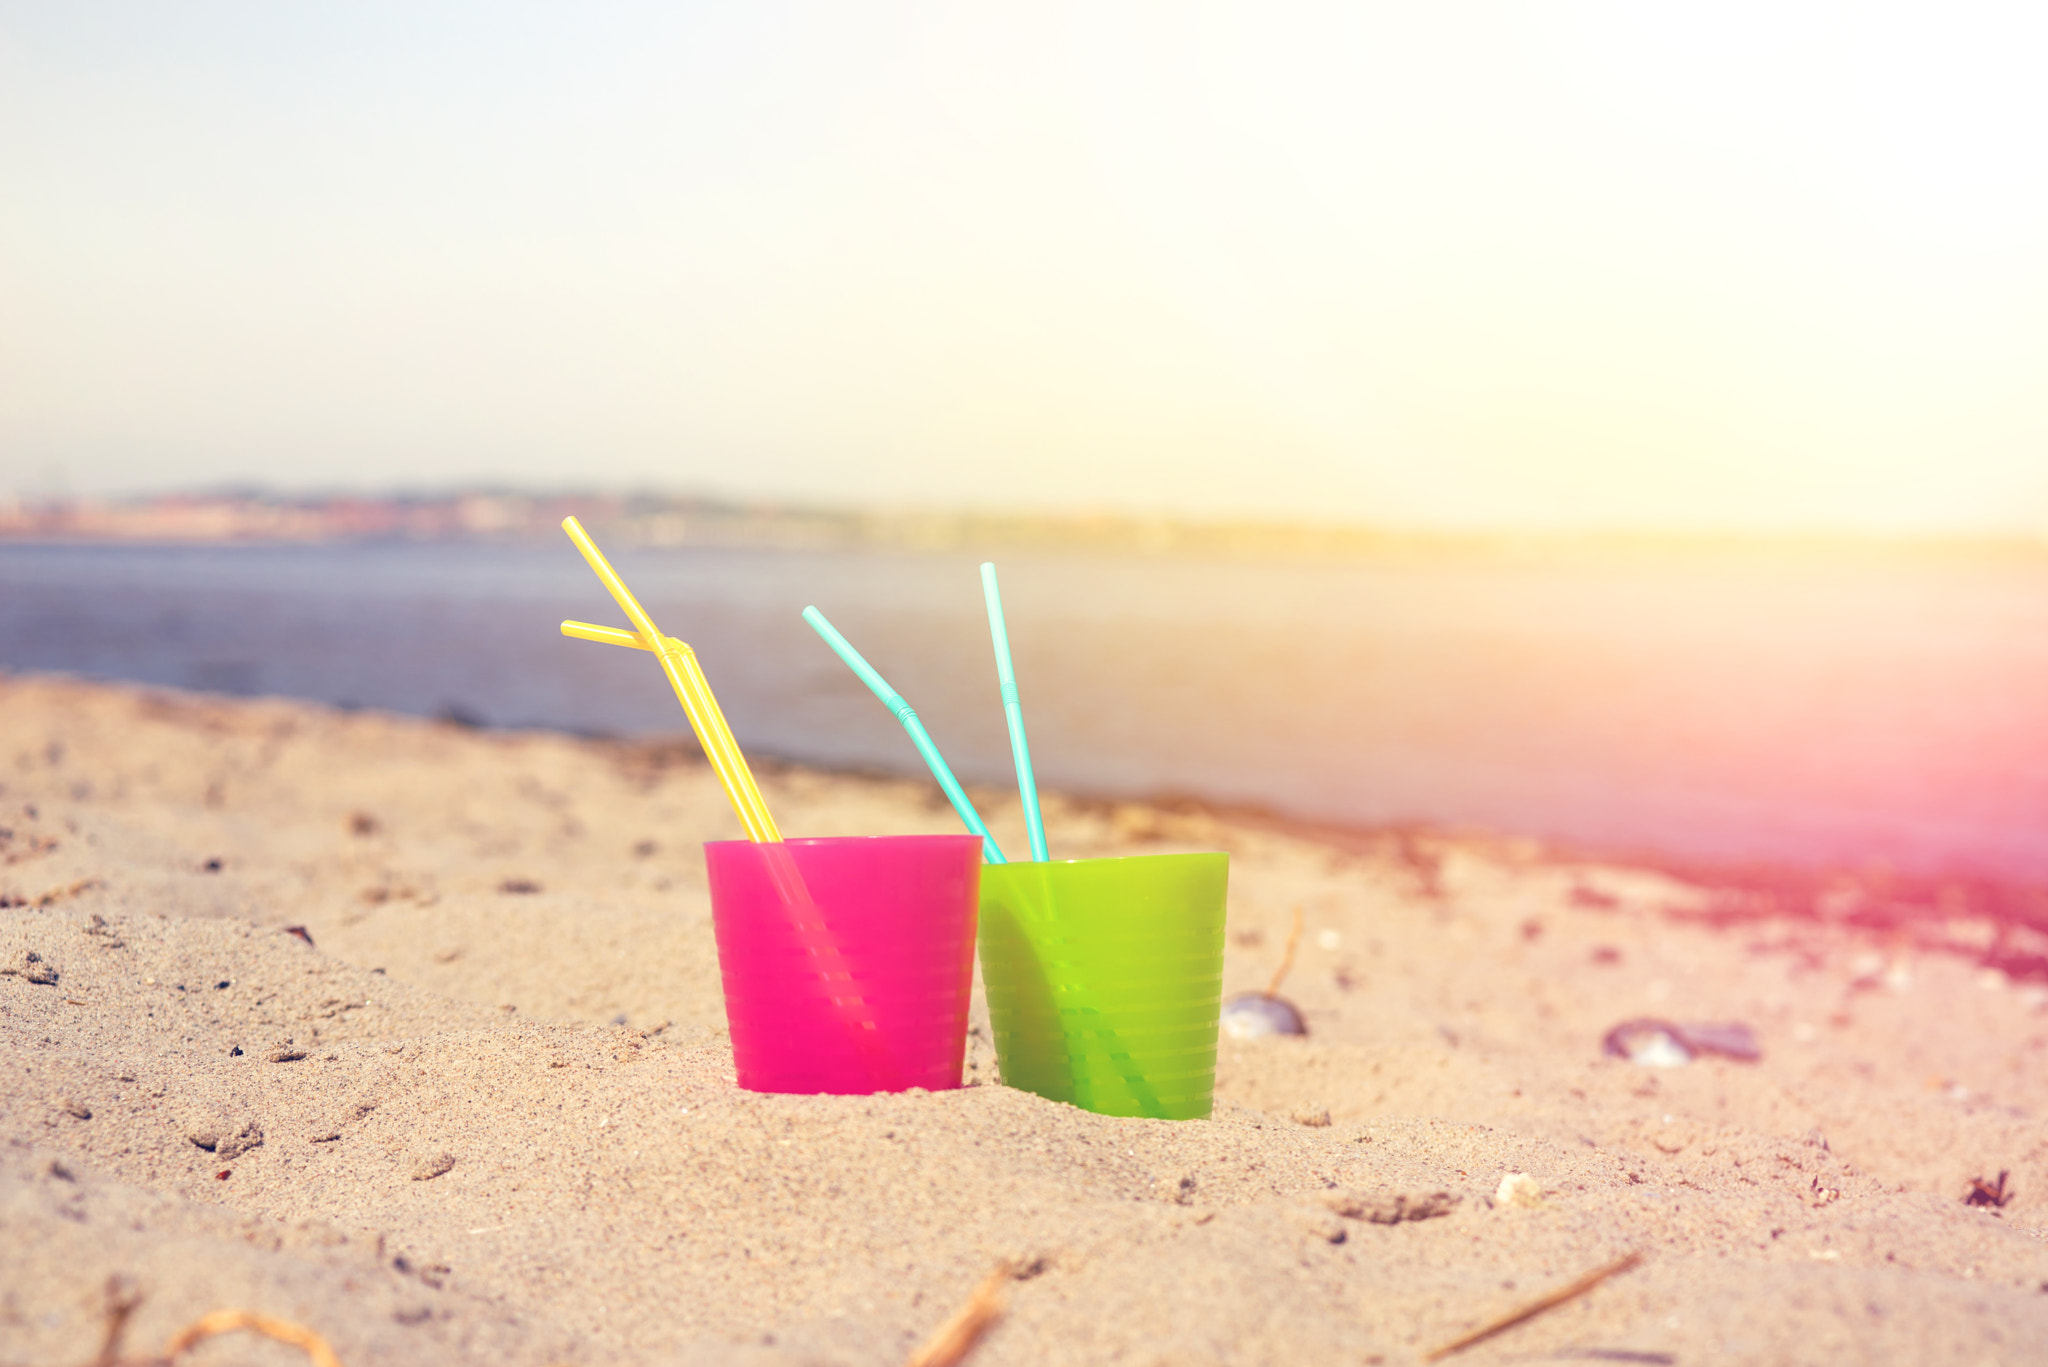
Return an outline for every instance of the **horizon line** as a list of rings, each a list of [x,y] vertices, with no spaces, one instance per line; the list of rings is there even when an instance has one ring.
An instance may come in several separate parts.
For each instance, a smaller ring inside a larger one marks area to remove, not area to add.
[[[907,542],[928,550],[977,537],[1028,543],[1084,541],[1151,551],[1288,552],[1363,553],[1409,549],[1761,550],[1920,551],[1997,550],[2048,553],[2048,528],[1934,528],[1677,526],[1644,524],[1427,524],[1267,514],[1232,516],[1093,505],[1010,508],[845,502],[656,489],[544,488],[493,481],[367,491],[332,487],[291,490],[252,482],[227,482],[125,494],[24,494],[0,490],[0,540],[233,542],[402,539],[515,540],[550,529],[563,509],[614,523],[628,538],[660,544],[779,544],[832,536],[872,545]],[[387,523],[289,521],[283,514],[333,514],[342,509],[383,510]],[[280,515],[266,524],[255,516],[266,510]]]

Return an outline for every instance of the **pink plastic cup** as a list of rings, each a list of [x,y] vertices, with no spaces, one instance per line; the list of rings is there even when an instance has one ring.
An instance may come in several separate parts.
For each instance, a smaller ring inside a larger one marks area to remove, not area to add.
[[[706,842],[707,870],[726,1006],[740,1087],[761,1092],[859,1094],[910,1088],[951,1089],[961,1085],[977,923],[981,840],[965,834],[807,839],[775,842]]]

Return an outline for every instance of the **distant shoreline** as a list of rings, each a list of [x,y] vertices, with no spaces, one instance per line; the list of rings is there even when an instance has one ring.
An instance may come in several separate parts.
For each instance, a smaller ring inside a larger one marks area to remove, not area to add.
[[[1466,561],[1538,564],[1680,560],[2048,562],[2048,533],[1894,534],[1835,531],[1735,532],[1594,530],[1446,530],[1263,519],[1210,519],[1109,512],[991,512],[869,509],[729,501],[685,496],[457,492],[433,496],[291,497],[261,493],[181,494],[128,499],[0,499],[0,545],[45,546],[228,547],[242,545],[390,543],[532,543],[553,541],[563,518],[574,514],[602,539],[626,547],[924,552],[1073,552],[1261,561]]]

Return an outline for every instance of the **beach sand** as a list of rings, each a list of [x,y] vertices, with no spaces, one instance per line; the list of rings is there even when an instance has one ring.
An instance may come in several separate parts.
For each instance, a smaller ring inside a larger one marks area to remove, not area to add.
[[[1810,921],[1703,924],[1701,888],[1648,870],[1570,861],[1515,842],[1418,836],[1331,842],[1266,821],[1047,798],[1056,856],[1221,848],[1232,854],[1226,992],[1259,988],[1277,968],[1295,909],[1306,926],[1284,993],[1305,1010],[1310,1036],[1222,1043],[1215,1117],[1186,1123],[1099,1117],[1000,1086],[980,1005],[963,1090],[853,1098],[752,1095],[734,1087],[699,844],[739,832],[695,748],[493,732],[282,701],[233,701],[27,676],[0,681],[0,1364],[85,1364],[98,1352],[111,1299],[138,1297],[123,1351],[141,1357],[208,1310],[240,1306],[315,1328],[348,1364],[898,1363],[1002,1264],[1008,1313],[970,1358],[973,1364],[1416,1363],[1425,1352],[1633,1250],[1641,1265],[1450,1360],[1454,1362],[2048,1363],[2048,989],[1884,933]],[[789,835],[952,831],[955,822],[930,784],[763,766],[767,797]],[[1634,1016],[1749,1023],[1763,1057],[1651,1068],[1601,1054],[1604,1031]],[[297,1350],[240,1335],[202,1346],[194,1363],[301,1363]],[[977,793],[1007,848],[1025,847],[1014,793]],[[2003,1208],[1964,1198],[2006,1173]]]

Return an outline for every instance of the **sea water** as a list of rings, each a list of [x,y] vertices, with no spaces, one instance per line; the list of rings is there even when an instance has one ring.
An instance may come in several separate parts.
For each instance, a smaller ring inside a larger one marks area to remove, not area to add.
[[[1862,865],[2048,880],[2048,561],[1682,557],[1415,557],[1362,563],[1284,564],[1125,555],[1004,554],[1000,567],[1021,695],[1041,783],[1099,797],[1182,795],[1340,824],[1428,823],[1544,838],[1595,850],[1695,859]],[[0,546],[0,668],[130,680],[236,695],[278,694],[471,721],[635,736],[679,733],[682,714],[645,655],[559,637],[560,618],[624,623],[570,546],[375,543],[330,546]],[[616,551],[615,562],[665,630],[693,644],[739,739],[751,752],[829,766],[923,772],[901,729],[799,619],[815,603],[913,704],[967,782],[1009,783],[1009,753],[973,555],[681,548]]]

